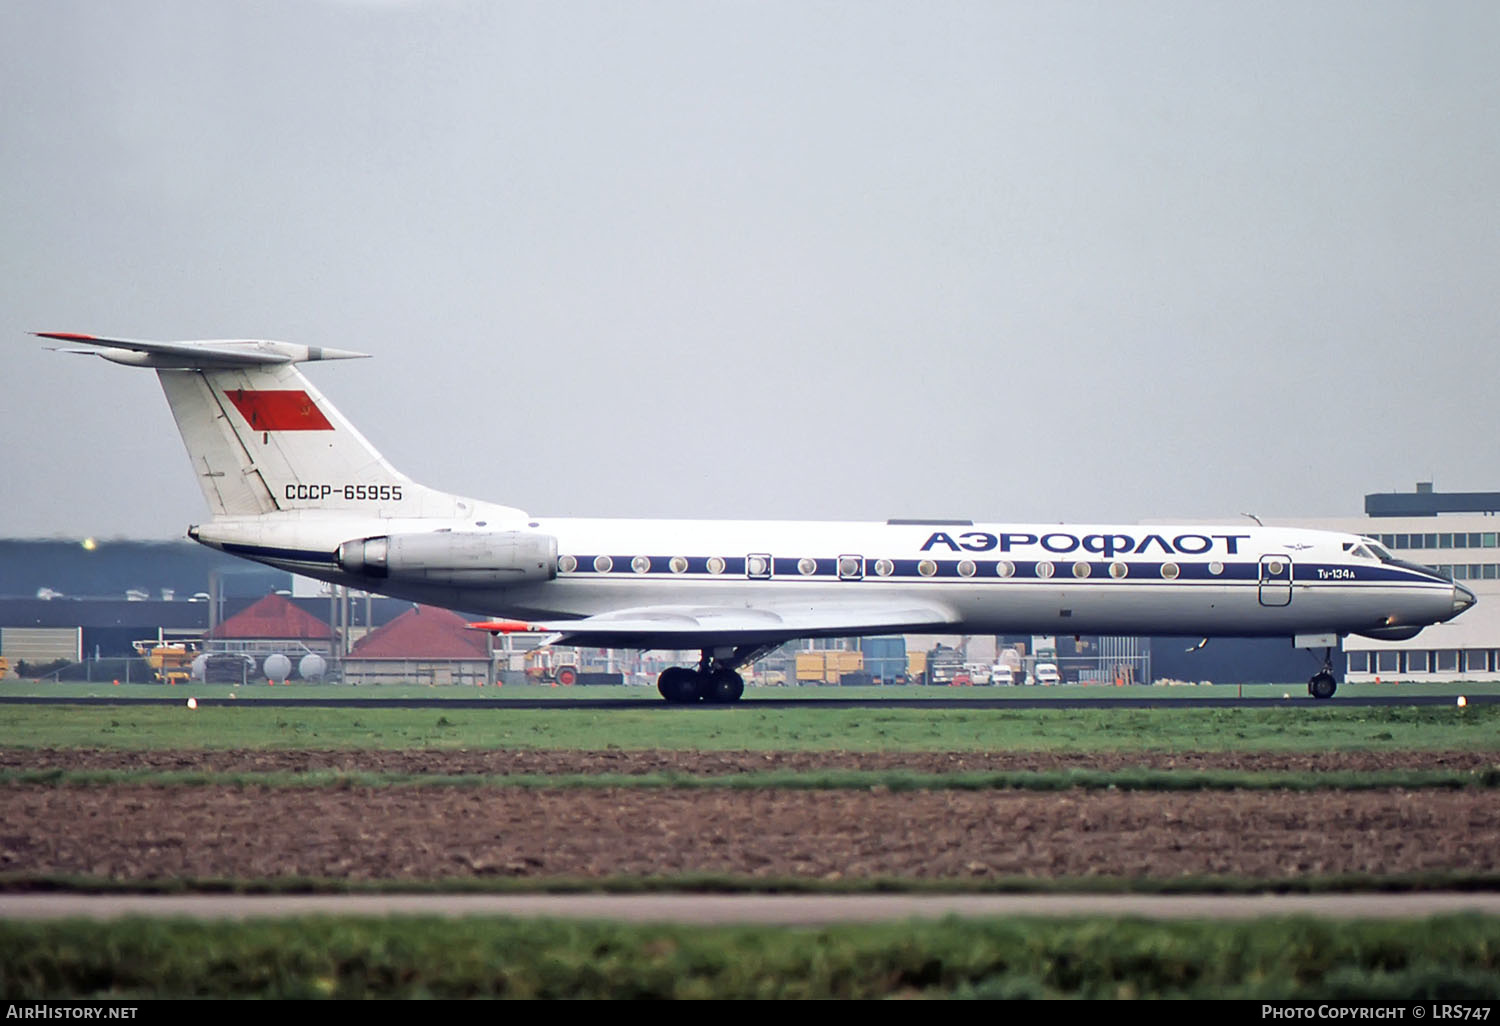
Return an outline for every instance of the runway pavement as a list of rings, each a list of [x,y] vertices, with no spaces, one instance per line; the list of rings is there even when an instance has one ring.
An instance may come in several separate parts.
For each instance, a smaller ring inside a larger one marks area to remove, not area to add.
[[[1311,917],[1335,919],[1420,919],[1442,914],[1471,913],[1500,916],[1500,894],[1435,892],[1301,895],[987,894],[915,895],[529,894],[487,895],[457,894],[254,895],[0,894],[0,918],[13,920],[112,919],[131,917],[244,920],[315,915],[563,918],[641,923],[656,922],[696,925],[743,924],[802,926],[925,919],[1107,916],[1113,918],[1235,920],[1275,917]]]

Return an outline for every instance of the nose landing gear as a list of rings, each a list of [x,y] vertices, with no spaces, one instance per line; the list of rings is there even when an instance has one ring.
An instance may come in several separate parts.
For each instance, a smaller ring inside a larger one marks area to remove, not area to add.
[[[1331,649],[1325,649],[1323,668],[1308,681],[1308,692],[1314,699],[1323,700],[1332,698],[1338,685],[1332,670]]]

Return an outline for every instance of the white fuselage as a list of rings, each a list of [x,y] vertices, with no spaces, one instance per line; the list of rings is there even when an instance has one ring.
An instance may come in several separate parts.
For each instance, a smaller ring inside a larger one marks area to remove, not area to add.
[[[1284,636],[1400,630],[1446,620],[1472,603],[1472,596],[1435,572],[1370,555],[1358,535],[1260,526],[1081,525],[572,519],[488,520],[482,503],[464,520],[395,520],[306,511],[210,523],[193,531],[204,544],[326,581],[473,612],[530,619],[585,617],[635,607],[858,605],[867,600],[920,602],[951,614],[951,633],[1177,634],[1199,636]],[[333,557],[342,542],[365,536],[442,531],[532,531],[557,539],[556,578],[502,587],[456,585],[394,579],[376,582],[341,571]]]

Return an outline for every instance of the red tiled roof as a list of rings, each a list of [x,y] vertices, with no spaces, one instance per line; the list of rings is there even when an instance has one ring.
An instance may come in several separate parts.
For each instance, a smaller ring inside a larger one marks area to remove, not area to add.
[[[237,614],[226,619],[207,635],[212,639],[267,639],[332,640],[332,631],[328,625],[295,605],[285,597],[275,594],[269,594]]]
[[[417,606],[367,635],[353,646],[350,658],[387,659],[489,659],[487,640],[483,632],[466,629],[467,620],[453,612],[429,606]]]

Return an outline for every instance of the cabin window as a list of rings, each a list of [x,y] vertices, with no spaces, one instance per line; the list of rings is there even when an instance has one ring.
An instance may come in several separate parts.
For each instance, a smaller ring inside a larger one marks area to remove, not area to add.
[[[1208,566],[1209,573],[1214,576],[1219,576],[1223,574],[1224,570],[1224,564],[1220,561],[1211,561]]]
[[[875,564],[875,573],[881,577],[889,577],[894,571],[894,565],[892,561],[888,559],[878,559]]]
[[[841,579],[856,580],[862,578],[863,561],[861,557],[853,555],[845,555],[838,558],[838,572]]]
[[[559,558],[558,565],[559,571],[563,573],[571,573],[577,570],[577,562],[576,558],[570,555],[564,555]]]
[[[919,574],[925,577],[931,577],[936,575],[937,571],[937,565],[933,560],[925,559],[918,563],[918,570]]]
[[[976,571],[976,565],[972,560],[964,559],[959,562],[957,566],[958,572],[961,576],[966,578],[973,577]]]
[[[1013,576],[1015,572],[1015,567],[1013,563],[1009,561],[1002,560],[997,563],[996,567],[997,575],[1002,578],[1009,578]]]
[[[1072,569],[1072,573],[1075,578],[1081,579],[1089,577],[1091,573],[1091,565],[1085,561],[1078,561],[1073,564]]]
[[[764,579],[771,577],[772,573],[771,557],[767,554],[751,554],[746,557],[746,572],[748,577]]]
[[[1050,561],[1039,561],[1035,567],[1036,577],[1044,579],[1051,578],[1056,570]]]
[[[1119,579],[1123,579],[1128,575],[1129,569],[1127,564],[1121,561],[1116,561],[1110,564],[1109,572],[1112,578]]]
[[[673,556],[669,561],[669,568],[672,573],[677,574],[681,574],[687,571],[689,564],[687,558],[680,556]]]
[[[817,570],[817,564],[816,560],[809,557],[802,557],[798,563],[798,569],[799,573],[805,576],[810,576],[815,574]]]
[[[1175,563],[1168,562],[1162,564],[1160,571],[1161,577],[1168,580],[1173,580],[1177,579],[1180,573],[1180,567]],[[1280,564],[1271,563],[1272,573],[1280,573]]]
[[[706,568],[709,573],[715,575],[722,574],[727,566],[724,559],[717,556],[709,558],[706,563]]]
[[[613,564],[612,558],[607,555],[601,555],[595,557],[593,564],[595,571],[601,573],[608,573],[612,570]]]
[[[644,574],[649,572],[651,564],[650,558],[643,555],[638,555],[632,559],[631,566],[633,572],[640,574]]]

